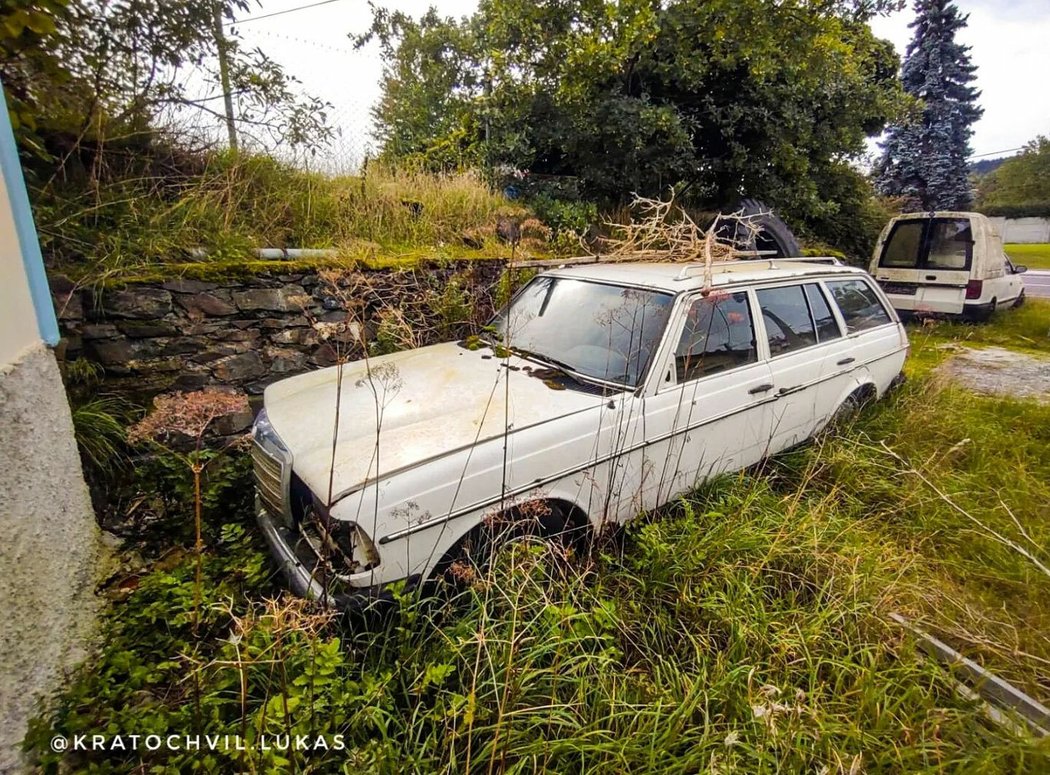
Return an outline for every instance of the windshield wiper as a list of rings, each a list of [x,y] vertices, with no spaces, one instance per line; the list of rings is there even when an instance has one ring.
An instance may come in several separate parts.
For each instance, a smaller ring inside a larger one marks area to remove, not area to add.
[[[558,370],[575,379],[576,375],[574,367],[566,363],[540,353],[515,346],[511,346],[509,349],[516,354],[539,361]]]
[[[625,389],[624,384],[591,376],[578,372],[574,366],[546,355],[515,346],[508,348],[515,354],[538,361],[580,384],[584,383],[608,387],[615,387]]]

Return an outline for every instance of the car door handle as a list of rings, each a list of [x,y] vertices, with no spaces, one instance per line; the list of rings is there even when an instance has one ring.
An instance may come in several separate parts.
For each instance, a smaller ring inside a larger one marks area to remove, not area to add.
[[[836,366],[844,366],[853,363],[856,359],[853,357],[848,357],[837,361]]]
[[[937,280],[937,276],[933,275],[927,275],[926,274],[925,279],[929,281],[935,281]]]
[[[770,391],[775,387],[773,384],[767,384],[769,383],[755,386],[749,390],[749,394],[754,395]]]

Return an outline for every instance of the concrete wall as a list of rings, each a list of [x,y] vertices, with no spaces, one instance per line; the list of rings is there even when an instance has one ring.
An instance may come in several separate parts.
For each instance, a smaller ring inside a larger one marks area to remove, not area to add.
[[[997,232],[1001,235],[1004,243],[1050,243],[1050,218],[1039,218],[1033,217],[1008,219],[1004,217],[998,216],[989,218]]]
[[[0,371],[0,522],[4,538],[0,543],[0,566],[4,574],[0,589],[0,754],[0,772],[19,772],[22,768],[19,747],[29,719],[39,710],[40,702],[63,685],[63,673],[84,659],[96,612],[94,571],[98,556],[98,531],[81,470],[68,403],[53,353],[39,342]],[[5,309],[0,314],[0,327],[12,326]],[[7,277],[8,265],[2,266],[0,276]]]
[[[57,332],[29,207],[6,111],[0,98],[0,166],[0,410],[0,568],[4,573],[0,586],[0,758],[0,773],[17,772],[27,769],[19,748],[28,722],[44,698],[61,687],[64,672],[83,659],[95,614],[94,573],[100,538],[79,462],[69,406],[54,355],[47,345],[57,341]]]

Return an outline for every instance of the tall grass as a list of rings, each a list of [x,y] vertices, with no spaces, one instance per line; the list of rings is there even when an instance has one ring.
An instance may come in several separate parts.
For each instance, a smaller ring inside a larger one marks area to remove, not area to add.
[[[477,772],[1046,772],[1050,766],[1050,743],[991,723],[980,704],[960,697],[944,668],[919,656],[910,635],[891,622],[890,613],[902,612],[1042,700],[1050,700],[1050,579],[1040,569],[1050,547],[1050,406],[974,395],[941,381],[932,367],[951,353],[938,345],[998,338],[997,327],[1034,334],[1050,314],[1050,305],[1036,305],[990,327],[943,325],[915,329],[908,384],[829,436],[745,473],[721,478],[573,558],[547,545],[514,544],[499,554],[492,567],[454,597],[420,598],[401,589],[388,618],[336,621],[303,601],[281,598],[267,576],[269,562],[245,506],[204,500],[206,548],[201,559],[202,584],[196,584],[193,554],[168,554],[134,584],[117,582],[120,598],[105,626],[106,647],[72,682],[53,712],[35,725],[27,741],[45,769],[258,771]],[[97,733],[242,735],[246,750],[53,753],[51,736]],[[273,747],[274,735],[340,736],[346,750],[304,752]],[[216,483],[223,492],[244,494],[248,483]],[[255,744],[269,734],[268,751]]]
[[[324,621],[299,600],[264,601],[271,589],[259,579],[268,562],[252,530],[226,524],[221,542],[205,553],[201,639],[191,637],[193,571],[190,557],[149,574],[111,616],[106,651],[73,684],[54,715],[38,724],[29,740],[49,767],[60,759],[46,749],[51,736],[103,729],[109,734],[163,731],[245,735],[249,750],[217,752],[92,753],[65,760],[68,767],[105,766],[119,771],[146,768],[363,770],[373,772],[682,772],[1039,771],[1050,765],[1046,746],[989,723],[980,706],[956,696],[943,668],[921,659],[907,635],[888,620],[900,610],[956,640],[965,651],[1038,693],[1047,656],[1046,584],[1017,556],[983,535],[881,450],[881,441],[923,469],[978,517],[1004,531],[1011,521],[997,501],[1000,495],[1036,542],[1045,540],[1046,471],[1038,434],[1012,440],[1004,422],[1026,409],[997,399],[972,399],[918,377],[911,387],[862,416],[857,425],[755,471],[722,478],[659,513],[640,517],[619,537],[568,563],[551,548],[518,543],[500,554],[492,568],[451,601],[403,595],[389,620]],[[347,751],[262,751],[250,745],[264,735],[342,735]],[[987,430],[987,449],[958,444],[956,433]],[[200,686],[200,709],[185,701],[189,676]],[[229,522],[230,514],[212,511],[208,520]]]
[[[43,246],[53,265],[77,276],[120,277],[193,261],[250,263],[252,248],[335,248],[347,259],[499,255],[508,251],[496,241],[494,225],[499,215],[527,215],[526,211],[498,194],[474,171],[439,174],[373,164],[356,176],[333,178],[292,168],[268,157],[218,153],[207,157],[199,169],[155,175],[117,174],[90,187],[77,183],[53,183],[33,189],[34,208]]]

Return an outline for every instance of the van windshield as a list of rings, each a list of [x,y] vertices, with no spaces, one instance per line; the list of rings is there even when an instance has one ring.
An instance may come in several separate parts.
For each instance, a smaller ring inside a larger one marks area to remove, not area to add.
[[[973,250],[973,235],[969,219],[935,218],[918,218],[897,221],[885,243],[879,261],[879,267],[890,268],[967,271],[971,266]]]
[[[511,348],[563,367],[585,377],[635,387],[642,379],[666,326],[673,300],[672,295],[648,290],[559,277],[541,276],[530,282],[492,321],[498,340]]]

